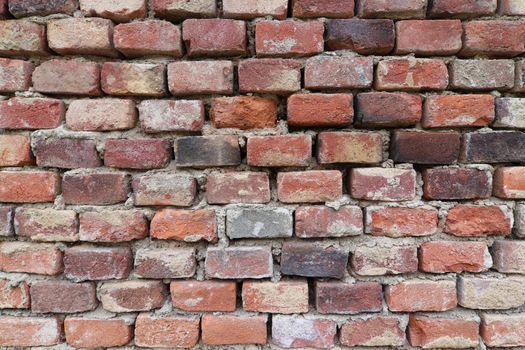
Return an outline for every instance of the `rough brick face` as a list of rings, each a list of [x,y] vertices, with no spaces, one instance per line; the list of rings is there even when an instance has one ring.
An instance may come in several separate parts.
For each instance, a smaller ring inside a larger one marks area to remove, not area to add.
[[[478,344],[478,334],[479,322],[474,318],[465,319],[461,318],[441,317],[432,317],[414,314],[410,316],[408,327],[408,340],[412,346],[427,348],[465,348],[476,347]]]
[[[238,66],[239,84],[240,93],[271,93],[281,95],[285,95],[300,90],[301,86],[301,65],[299,61],[282,59],[250,59],[241,61]]]
[[[8,347],[13,346],[19,347],[48,346],[59,344],[61,340],[62,328],[62,323],[58,317],[38,317],[16,316],[6,316],[0,317],[0,345]]]
[[[0,309],[29,309],[30,307],[29,285],[25,282],[21,282],[17,284],[13,281],[6,279],[0,279]]]
[[[277,283],[271,282],[253,282],[247,281],[243,283],[242,292],[243,307],[246,311],[250,311],[274,313],[284,314],[299,313],[303,313],[308,311],[308,285],[306,280],[296,280],[292,281],[282,281]]]
[[[277,183],[278,198],[281,202],[288,203],[311,203],[324,202],[338,199],[342,194],[342,174],[338,171],[306,171],[304,172],[286,172],[278,174]]]
[[[497,0],[434,0],[430,2],[429,10],[429,14],[433,17],[468,18],[486,15],[490,15],[494,13],[497,7]]]
[[[318,146],[317,158],[319,163],[323,164],[342,163],[349,163],[372,164],[382,162],[382,138],[380,134],[368,133],[344,132],[323,132],[318,134],[317,144]]]
[[[233,64],[229,61],[177,61],[169,64],[167,74],[169,91],[174,95],[213,94],[226,94],[228,95],[233,93]]]
[[[26,171],[22,172],[8,171],[0,172],[0,201],[4,202],[21,203],[30,203],[53,202],[59,190],[59,185],[60,177],[57,173],[49,171]]]
[[[205,270],[208,277],[223,279],[250,278],[255,278],[257,279],[269,277],[273,274],[273,267],[271,251],[264,247],[231,247],[229,248],[209,248],[206,253]]]
[[[359,199],[386,201],[404,201],[413,199],[415,195],[415,171],[407,169],[381,168],[355,168],[351,170],[349,185],[352,197]]]
[[[172,158],[171,143],[167,140],[157,139],[153,140],[149,139],[108,139],[105,144],[104,163],[107,167],[138,169],[150,169],[165,168]]]
[[[2,242],[0,245],[0,270],[7,272],[17,272],[37,274],[48,275],[56,275],[63,271],[62,253],[58,248],[50,244],[41,244],[21,242]]]
[[[31,287],[31,308],[34,313],[76,313],[94,310],[98,304],[95,293],[95,285],[88,282],[78,283],[74,283],[66,281],[46,281],[33,283]]]
[[[463,48],[460,54],[465,57],[471,57],[477,55],[485,55],[491,57],[513,57],[525,52],[525,48],[523,46],[523,42],[525,38],[525,27],[522,23],[509,21],[473,21],[465,23],[464,28],[464,41]],[[495,37],[501,38],[495,41]]]
[[[385,297],[388,307],[391,311],[404,312],[429,311],[444,311],[453,309],[457,306],[456,285],[456,281],[446,281],[409,280],[395,284],[386,286],[385,291]],[[430,294],[433,298],[426,298]]]
[[[402,346],[405,341],[405,333],[401,318],[385,316],[374,316],[364,319],[357,318],[348,320],[341,328],[341,335],[340,340],[343,345],[351,347],[352,346]]]
[[[460,20],[407,20],[396,22],[396,54],[403,54],[413,53],[418,56],[453,55],[460,51],[462,44],[462,36],[463,30]]]
[[[303,317],[297,316],[276,315],[272,317],[272,340],[276,345],[288,348],[301,348],[305,347],[324,348],[330,348],[334,346],[334,340],[336,336],[337,325],[334,321],[321,318],[308,319]]]
[[[31,77],[34,67],[31,63],[25,61],[19,60],[0,58],[0,76],[2,80],[0,84],[0,92],[5,93],[28,90],[31,84]]]
[[[148,233],[147,221],[142,211],[134,210],[119,210],[115,211],[87,212],[79,214],[79,236],[81,241],[102,242],[121,242],[144,238]]]
[[[84,246],[77,246],[66,249],[64,256],[65,275],[70,279],[79,281],[90,280],[123,279],[129,276],[133,262],[132,259],[132,253],[130,249],[125,247],[95,247],[86,245]]]
[[[427,5],[427,1],[415,0],[368,0],[366,1],[358,1],[358,13],[360,17],[371,18],[379,17],[380,18],[392,18],[396,19],[417,18],[424,18],[426,13]]]
[[[68,344],[74,347],[79,348],[104,347],[109,347],[126,345],[131,339],[133,334],[132,330],[132,326],[128,325],[125,319],[108,319],[110,320],[78,317],[67,317],[64,322],[65,337]]]
[[[265,136],[256,136],[248,138],[247,147],[247,163],[252,166],[263,167],[305,166],[308,165],[312,155],[312,138],[308,135],[297,134],[299,135]]]
[[[204,315],[201,322],[202,332],[202,340],[204,344],[209,345],[251,344],[262,344],[266,343],[267,337],[267,322],[268,318],[266,315],[250,316],[227,316]]]
[[[207,181],[208,191],[206,197],[207,202],[211,204],[246,203],[266,203],[270,201],[270,188],[268,174],[261,172],[243,173],[239,172],[235,173],[216,173],[208,176]]]
[[[213,98],[210,110],[210,118],[215,128],[237,128],[245,130],[249,129],[270,128],[275,127],[277,120],[277,104],[275,100],[252,96],[240,96],[236,97],[231,97]]]
[[[8,100],[0,101],[0,127],[7,129],[48,129],[57,127],[63,118],[65,109],[62,101],[54,99],[38,98],[21,98],[15,97]]]
[[[402,93],[370,92],[368,93],[361,93],[357,95],[357,108],[356,123],[363,127],[379,128],[388,127],[405,127],[412,126],[419,122],[422,116],[422,100],[421,96]]]
[[[486,345],[493,347],[506,347],[523,346],[525,343],[525,339],[523,335],[520,331],[523,327],[525,320],[523,313],[511,315],[485,314],[482,316],[480,328],[480,335]]]
[[[115,47],[121,53],[130,58],[146,56],[159,55],[175,57],[181,57],[183,54],[183,49],[181,31],[179,27],[167,21],[153,20],[147,20],[149,21],[126,23],[118,25],[114,28],[114,34],[113,38]]]
[[[185,0],[153,0],[152,5],[153,10],[156,16],[163,18],[166,18],[174,20],[180,20],[184,18],[195,17],[211,17],[215,15],[217,10],[216,2],[212,0],[196,0],[189,2]]]
[[[101,74],[101,85],[102,89],[106,94],[120,96],[146,96],[159,97],[166,95],[166,80],[165,76],[166,68],[164,64],[144,63],[130,63],[108,62],[102,65]]]
[[[69,129],[76,131],[106,131],[132,129],[135,126],[137,115],[134,102],[130,100],[122,99],[104,98],[106,99],[79,100],[75,100],[70,103],[65,116],[66,124]]]
[[[336,19],[327,21],[327,48],[330,50],[336,50],[349,49],[362,54],[387,54],[394,48],[395,40],[394,24],[392,20],[378,19]]]
[[[372,85],[373,75],[373,62],[371,58],[363,57],[342,57],[318,56],[306,60],[304,71],[304,87],[313,90],[322,90],[367,88]]]
[[[178,138],[175,142],[175,150],[176,162],[179,167],[193,167],[197,168],[214,167],[238,165],[241,161],[239,142],[237,137],[229,135],[223,136],[216,136],[184,137]]]
[[[189,19],[184,21],[182,26],[183,34],[182,38],[186,46],[189,57],[209,57],[232,56],[243,55],[246,51],[247,42],[246,35],[246,22],[227,19]]]
[[[525,293],[523,288],[525,281],[522,277],[514,277],[510,276],[502,279],[494,278],[487,278],[471,276],[463,276],[458,279],[458,295],[459,305],[469,309],[480,309],[478,310],[493,309],[504,310],[519,307],[525,302]]]
[[[455,60],[449,64],[450,80],[450,88],[455,89],[474,91],[480,91],[497,89],[506,90],[511,89],[514,85],[514,71],[515,67],[513,60]]]
[[[101,164],[96,148],[96,143],[90,140],[76,139],[69,139],[65,138],[61,139],[55,138],[44,140],[40,140],[36,141],[34,150],[36,158],[37,165],[43,167],[50,167],[70,169],[75,168],[95,168]]]
[[[420,59],[410,58],[406,59],[400,58],[386,60],[380,61],[377,67],[376,72],[375,88],[378,90],[392,91],[393,90],[410,91],[433,90],[446,90],[449,78],[446,65],[441,60],[431,59]]]
[[[80,0],[80,10],[87,16],[96,16],[110,19],[116,22],[125,22],[134,19],[145,17],[147,12],[146,2],[143,0],[120,0],[109,2],[98,0]]]
[[[422,121],[422,126],[426,128],[465,127],[476,127],[487,126],[493,122],[495,118],[494,96],[489,95],[471,95],[432,96],[425,98],[424,113]]]
[[[192,242],[203,240],[212,242],[217,240],[217,227],[215,211],[205,209],[192,211],[188,210],[176,210],[167,209],[157,212],[151,222],[150,233],[152,237],[160,239],[172,239],[181,241]]]
[[[315,286],[315,292],[316,308],[319,313],[324,314],[355,314],[365,312],[379,312],[382,308],[383,297],[382,296],[382,289],[380,284],[375,282],[358,282],[354,283],[336,282],[317,282]]]
[[[32,16],[45,16],[57,13],[71,14],[77,7],[77,0],[51,0],[47,1],[33,0],[13,0],[9,2],[9,12],[14,16],[18,18]]]
[[[287,113],[288,111],[288,125],[295,127],[331,127],[346,126],[352,122],[354,113],[353,110],[353,98],[352,94],[294,94],[288,98]]]
[[[33,208],[17,208],[15,213],[14,222],[17,235],[29,237],[33,240],[38,241],[74,241],[78,240],[78,221],[76,212],[72,210],[41,209]]]
[[[352,236],[363,234],[363,215],[360,207],[350,206],[344,206],[336,210],[328,207],[320,206],[304,206],[296,209],[295,214],[295,232],[298,237],[305,238],[335,237]]]
[[[114,204],[126,201],[128,197],[129,185],[127,177],[125,173],[115,172],[77,173],[73,172],[64,174],[62,181],[62,192],[64,200],[67,204],[80,204],[103,205]]]
[[[27,165],[31,165],[33,161],[31,153],[30,140],[29,136],[19,135],[0,135],[0,166],[10,166],[14,167]]]
[[[135,272],[139,277],[156,279],[171,278],[178,278],[191,277],[195,274],[196,264],[195,250],[192,248],[167,248],[149,249],[146,248],[137,250],[135,257]]]
[[[160,281],[136,280],[129,280],[121,282],[106,282],[101,285],[99,289],[99,297],[103,308],[111,312],[122,312],[145,311],[159,308],[164,304],[166,296],[166,286]]]
[[[352,266],[356,274],[363,276],[373,276],[391,274],[399,274],[416,272],[418,268],[417,250],[417,246],[382,246],[379,244],[374,247],[369,247],[362,245],[358,245],[352,255]]]
[[[0,22],[0,53],[4,56],[17,56],[21,55],[34,56],[40,56],[48,54],[46,41],[45,26],[30,21],[22,20],[8,20]]]
[[[525,198],[525,167],[502,167],[497,169],[494,175],[494,195],[501,198],[514,199]]]
[[[428,164],[448,164],[456,162],[459,156],[460,148],[461,134],[453,132],[421,132],[399,131],[394,133],[391,142],[390,157],[395,161],[401,163]]]
[[[515,162],[521,162],[525,161],[524,150],[525,152],[525,134],[520,132],[491,132],[487,133],[468,133],[463,136],[463,144],[461,158],[465,163],[492,163]]]
[[[434,241],[430,242],[426,242],[421,245],[419,258],[421,271],[435,273],[458,272],[471,272],[475,273],[488,270],[492,265],[492,259],[485,242],[468,242],[446,241]]]
[[[438,224],[438,213],[435,208],[426,206],[420,207],[367,207],[366,212],[366,232],[376,236],[400,237],[407,236],[424,236],[436,233]]]
[[[464,236],[503,235],[507,235],[511,233],[512,223],[512,217],[507,207],[503,206],[485,206],[463,205],[459,205],[448,210],[447,218],[445,224],[445,232],[458,236]]]
[[[230,312],[236,310],[236,284],[233,282],[211,281],[172,281],[170,285],[170,290],[174,306],[179,309],[186,311],[205,311],[209,312],[214,311]]]
[[[156,174],[149,174],[134,177],[132,182],[133,194],[135,205],[142,206],[169,205],[185,207],[191,205],[195,200],[197,189],[196,181],[194,177],[187,175],[181,175],[166,173],[158,173]]]
[[[159,317],[152,315],[143,313],[138,315],[135,326],[135,342],[137,346],[172,348],[178,347],[189,348],[197,344],[199,337],[199,318],[192,317],[170,316],[171,315]]]
[[[422,174],[423,182],[423,187],[424,197],[428,199],[448,200],[467,199],[477,199],[490,197],[492,190],[492,179],[491,175],[488,171],[472,168],[432,168],[424,170]]]
[[[225,18],[246,19],[253,19],[257,17],[271,16],[277,19],[282,19],[286,18],[288,7],[288,0],[270,0],[262,3],[257,0],[223,0],[223,14]]]
[[[100,84],[100,69],[98,64],[80,59],[63,60],[61,59],[54,59],[44,62],[36,67],[32,75],[33,87],[36,91],[43,93],[58,94],[96,96],[101,95]]]
[[[323,51],[324,43],[323,39],[324,27],[324,23],[317,21],[304,22],[292,21],[264,21],[256,23],[256,50],[257,56],[276,56],[287,57],[312,55]]]
[[[292,6],[293,16],[301,18],[324,17],[329,17],[341,18],[352,17],[354,13],[355,0],[325,0],[321,1],[311,0],[292,0]]]
[[[281,273],[288,275],[292,275],[308,277],[321,277],[342,278],[345,272],[348,259],[348,252],[341,248],[333,247],[327,247],[317,246],[314,242],[308,243],[300,243],[288,242],[283,244],[281,260]]]

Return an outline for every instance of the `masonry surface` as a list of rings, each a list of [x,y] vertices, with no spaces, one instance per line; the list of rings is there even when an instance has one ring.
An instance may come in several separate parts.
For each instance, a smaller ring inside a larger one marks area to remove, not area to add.
[[[179,348],[212,349],[348,348],[399,349],[434,348],[488,349],[525,346],[525,0],[111,0],[0,0],[0,347],[64,349],[75,348]]]

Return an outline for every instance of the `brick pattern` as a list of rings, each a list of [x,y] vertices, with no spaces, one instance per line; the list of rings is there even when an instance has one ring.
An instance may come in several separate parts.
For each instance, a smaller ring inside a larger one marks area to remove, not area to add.
[[[370,349],[525,348],[525,140],[525,0],[0,0],[0,348],[226,349],[349,348]]]

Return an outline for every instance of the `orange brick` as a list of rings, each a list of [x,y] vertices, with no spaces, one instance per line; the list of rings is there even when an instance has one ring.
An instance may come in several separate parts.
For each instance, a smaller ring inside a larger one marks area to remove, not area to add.
[[[294,94],[288,98],[287,110],[288,116],[287,121],[289,126],[298,127],[331,127],[346,126],[352,123],[353,119],[353,95],[348,93],[328,94],[313,94]]]
[[[435,208],[427,206],[425,206],[411,208],[405,207],[366,207],[366,232],[376,236],[400,237],[407,236],[423,236],[436,234],[438,222],[438,213]]]
[[[396,54],[403,54],[413,53],[419,56],[443,55],[454,55],[462,48],[462,35],[463,31],[461,21],[459,20],[406,20],[396,22]]]
[[[196,312],[194,311],[217,312],[231,312],[236,310],[236,286],[235,282],[210,281],[171,281],[170,288],[172,302],[175,307],[185,311]]]
[[[420,248],[419,264],[421,271],[435,273],[458,272],[471,272],[475,273],[488,270],[492,265],[492,259],[488,250],[486,242],[471,242],[449,241],[430,241],[422,244]]]
[[[272,128],[276,126],[277,120],[277,101],[273,99],[257,97],[258,96],[237,96],[235,97],[221,97],[212,99],[211,106],[209,113],[212,124],[215,128],[238,128],[243,130],[265,128]]]
[[[176,348],[181,347],[186,348],[190,348],[196,345],[199,339],[199,317],[169,316],[155,316],[147,314],[139,314],[135,323],[135,344],[144,347],[153,347]]]
[[[264,281],[260,282],[256,281],[244,281],[242,289],[243,310],[258,312],[286,314],[297,313],[303,313],[308,312],[309,307],[308,302],[308,284],[306,280],[292,280],[290,281],[282,281],[278,282]]]
[[[493,235],[507,235],[511,234],[513,220],[512,215],[508,207],[504,206],[464,205],[458,205],[448,211],[444,232],[457,236],[470,237]]]
[[[410,316],[408,328],[408,338],[411,345],[416,347],[431,348],[474,348],[478,346],[479,342],[479,322],[472,318],[465,319],[445,317],[432,317],[414,314]]]
[[[422,126],[426,128],[463,127],[476,127],[487,126],[493,122],[495,118],[494,96],[490,95],[474,95],[429,96],[425,99],[424,112],[422,122]]]
[[[9,171],[0,172],[0,201],[4,202],[21,203],[53,202],[59,190],[60,177],[57,173],[49,171],[25,171],[21,172]]]
[[[17,282],[7,279],[0,278],[0,309],[28,309],[30,306],[30,301],[29,286],[25,281]]]
[[[0,166],[20,166],[29,165],[34,162],[32,158],[31,151],[30,140],[29,136],[23,135],[0,135]]]
[[[11,347],[22,347],[49,346],[61,343],[62,327],[62,323],[58,317],[38,317],[10,316],[5,315],[0,317],[0,346]]]
[[[265,167],[303,166],[307,166],[312,156],[312,140],[310,135],[302,134],[288,134],[290,135],[270,136],[254,136],[248,138],[247,147],[247,163],[252,166]]]
[[[409,280],[392,285],[385,286],[385,296],[388,307],[391,311],[400,312],[431,311],[444,311],[453,309],[457,306],[456,283],[455,281]]]
[[[100,319],[85,317],[67,317],[64,322],[65,337],[68,344],[76,348],[91,348],[121,346],[125,345],[131,341],[133,334],[133,327],[127,323],[125,319]]]
[[[318,152],[317,157],[320,164],[346,163],[367,164],[381,163],[383,157],[382,152],[383,144],[381,134],[377,133],[347,132],[323,132],[318,134],[317,142],[318,148]]]
[[[517,167],[501,167],[496,170],[494,174],[494,195],[501,198],[510,199],[518,199],[525,198],[525,167],[515,166]]]
[[[43,244],[20,242],[0,242],[0,271],[30,273],[48,275],[56,275],[63,271],[63,254],[58,248],[50,244]]]
[[[216,216],[214,210],[207,209],[195,210],[183,210],[165,209],[157,212],[151,222],[151,237],[159,239],[171,239],[189,242],[194,242],[203,240],[210,242],[218,241]]]
[[[340,171],[332,170],[295,172],[284,172],[278,173],[277,182],[278,190],[278,197],[281,202],[286,203],[315,203],[336,200],[342,196],[342,175]]]
[[[382,60],[378,63],[376,71],[375,88],[379,90],[391,91],[392,90],[417,91],[426,90],[443,90],[447,88],[448,84],[448,72],[447,67],[443,61],[436,59],[395,58],[395,59]]]
[[[222,345],[245,344],[265,344],[267,339],[267,316],[263,315],[250,317],[248,316],[226,316],[204,315],[202,318],[202,341],[207,345]]]
[[[323,37],[324,29],[324,24],[320,21],[316,21],[302,22],[290,20],[284,21],[262,21],[256,23],[256,35],[255,42],[257,55],[262,57],[273,56],[289,57],[313,55],[322,52],[324,47],[324,41]]]

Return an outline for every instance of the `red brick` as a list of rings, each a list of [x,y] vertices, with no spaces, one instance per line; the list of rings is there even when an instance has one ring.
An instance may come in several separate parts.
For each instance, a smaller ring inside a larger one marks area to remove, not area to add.
[[[295,60],[279,59],[269,59],[249,59],[240,61],[238,68],[239,82],[239,88],[241,93],[246,93],[250,92],[257,93],[265,93],[282,95],[286,95],[292,93],[301,89],[301,63]]]
[[[156,316],[142,313],[137,316],[135,324],[135,345],[146,347],[177,348],[181,347],[186,348],[190,348],[196,345],[199,339],[199,317],[185,317],[176,315]]]
[[[332,201],[339,199],[342,195],[342,175],[340,171],[333,170],[317,171],[291,172],[278,173],[277,184],[278,200],[284,203],[312,203]]]
[[[76,212],[72,210],[57,210],[50,208],[45,209],[29,208],[24,208],[20,207],[16,209],[14,221],[16,232],[18,236],[29,237],[33,240],[42,241],[78,241],[78,221]]]
[[[16,282],[12,280],[0,278],[0,309],[28,309],[30,305],[29,285],[25,282]]]
[[[133,337],[133,326],[128,324],[125,319],[100,319],[88,317],[67,317],[64,322],[65,337],[68,344],[76,348],[87,348],[110,347],[125,345],[130,342]]]
[[[0,346],[12,347],[22,347],[45,346],[55,345],[61,343],[62,327],[62,323],[58,317],[38,317],[16,316],[9,316],[5,315],[0,317]]]
[[[245,344],[265,344],[267,340],[267,323],[268,319],[267,315],[250,316],[210,315],[203,315],[201,324],[202,330],[202,340],[205,345],[222,345]]]
[[[324,24],[320,21],[301,22],[292,20],[284,21],[262,21],[256,23],[256,34],[255,43],[257,56],[265,57],[270,56],[275,56],[288,57],[313,55],[322,52],[324,47],[324,41],[323,37],[324,31]]]
[[[525,198],[525,167],[514,166],[516,167],[501,167],[497,169],[494,174],[494,195],[500,198],[511,199],[516,199]]]
[[[126,173],[116,172],[105,172],[89,173],[83,173],[69,172],[64,174],[62,181],[62,193],[65,203],[70,204],[80,204],[103,205],[114,204],[126,201],[128,197],[129,185]]]
[[[485,345],[491,347],[506,347],[525,346],[525,335],[522,333],[525,326],[525,316],[522,312],[516,314],[484,314],[481,316],[480,335]]]
[[[242,292],[243,309],[247,311],[284,314],[299,313],[303,313],[308,312],[309,308],[308,301],[308,284],[306,280],[290,280],[292,281],[281,280],[280,282],[262,281],[243,281]]]
[[[318,245],[314,242],[305,243],[303,242],[285,242],[282,247],[281,260],[281,273],[285,275],[291,275],[309,277],[332,278],[342,279],[345,275],[348,261],[348,250],[338,246],[334,246]]]
[[[205,269],[207,277],[223,279],[243,279],[252,278],[257,279],[271,277],[273,273],[273,263],[271,251],[269,247],[239,247],[220,248],[208,247],[206,254]]]
[[[335,321],[321,318],[307,318],[296,315],[287,316],[283,315],[274,315],[272,318],[272,342],[278,346],[289,348],[333,348],[337,330],[337,325]]]
[[[349,93],[338,93],[336,94],[295,94],[290,96],[287,101],[287,121],[289,126],[296,127],[329,127],[346,126],[353,122],[353,96]]]
[[[405,345],[405,325],[402,319],[394,316],[372,316],[367,318],[357,318],[346,321],[341,328],[340,340],[342,345],[351,347],[356,346],[371,346],[375,347],[390,346],[390,347],[401,346]]]
[[[107,94],[121,96],[143,96],[160,97],[167,94],[166,87],[166,68],[165,64],[147,63],[113,62],[107,62],[102,65],[101,76],[101,82],[102,90]]]
[[[50,129],[59,126],[63,118],[65,109],[62,101],[54,99],[40,98],[26,98],[15,97],[0,102],[0,128],[11,129]]]
[[[262,128],[272,128],[276,126],[277,120],[277,101],[273,99],[254,96],[237,96],[233,97],[220,97],[212,99],[211,106],[209,114],[213,127],[218,128],[238,128],[244,130]]]
[[[180,132],[196,132],[201,130],[203,126],[205,110],[203,102],[198,100],[180,100],[176,101],[170,100],[144,100],[139,106],[139,111],[141,126],[146,133],[153,133],[169,131]]]
[[[361,209],[356,206],[343,206],[337,210],[328,207],[320,206],[306,206],[295,209],[295,233],[299,238],[339,237],[359,235],[363,233],[363,217]]]
[[[453,309],[457,306],[456,285],[456,281],[439,280],[441,281],[421,280],[409,280],[395,284],[386,286],[385,291],[385,296],[388,307],[391,311],[398,312],[435,311],[444,311]]]
[[[462,40],[463,28],[460,20],[408,20],[396,22],[396,54],[406,54],[413,53],[418,56],[449,55],[454,55],[460,51],[462,47]]]
[[[80,9],[85,16],[94,16],[108,18],[116,22],[123,22],[146,17],[147,13],[147,5],[145,0],[118,0],[110,2],[102,0],[80,0]]]
[[[66,14],[72,14],[77,7],[77,0],[49,0],[45,1],[37,0],[9,0],[9,10],[13,16],[18,18],[22,17],[37,16],[44,16],[61,13]]]
[[[4,171],[0,173],[0,202],[28,203],[53,202],[59,191],[60,185],[60,177],[57,173],[49,171]]]
[[[99,288],[99,297],[103,308],[111,312],[124,312],[145,311],[160,308],[164,303],[166,298],[167,290],[166,286],[160,281],[133,280],[118,282],[104,282]]]
[[[5,93],[28,90],[31,85],[31,75],[34,68],[33,64],[27,61],[3,58],[0,58],[0,92]]]
[[[242,21],[226,19],[213,18],[215,19],[188,19],[183,22],[182,27],[183,35],[182,37],[187,49],[187,53],[189,57],[215,57],[245,55],[247,51],[247,40],[246,23]]]
[[[487,205],[458,205],[448,211],[444,232],[457,236],[464,237],[477,237],[491,235],[510,235],[512,230],[513,219],[509,208],[505,206]]]
[[[89,99],[75,100],[70,103],[65,117],[67,127],[74,131],[101,131],[124,130],[134,128],[137,118],[137,114],[133,100],[110,98],[103,99]]]
[[[233,94],[233,64],[229,61],[181,61],[168,64],[168,83],[169,91],[174,95],[215,94]]]
[[[418,95],[413,95],[405,93],[371,92],[361,93],[357,95],[357,110],[356,123],[360,126],[370,128],[399,127],[406,127],[415,125],[420,121],[422,114],[422,98]]]
[[[231,312],[236,310],[236,286],[235,282],[210,281],[192,281],[172,281],[170,285],[170,291],[173,305],[177,308],[186,311],[193,312],[197,311],[214,312]]]
[[[395,131],[390,141],[390,157],[394,162],[403,163],[426,164],[449,164],[457,162],[460,153],[461,141],[461,134],[456,132],[431,132],[409,131]]]
[[[402,201],[411,200],[415,197],[416,177],[416,172],[411,169],[387,168],[353,168],[351,171],[349,185],[352,198],[379,201]]]
[[[268,136],[257,136],[249,137],[247,143],[247,162],[249,166],[268,167],[299,166],[307,166],[312,156],[312,140],[310,135],[296,134],[288,134],[290,135]]]
[[[133,255],[130,249],[126,247],[97,247],[85,245],[71,247],[65,250],[64,263],[65,268],[64,273],[67,278],[77,281],[92,280],[121,279],[127,278],[132,268],[133,262]]]
[[[195,273],[196,269],[196,257],[194,248],[156,248],[152,249],[145,248],[136,250],[135,263],[135,267],[134,274],[142,278],[163,279],[167,278],[171,279],[176,278],[192,277]]]
[[[359,282],[355,283],[333,282],[322,282],[316,281],[315,290],[316,308],[319,313],[324,314],[330,313],[335,314],[353,314],[365,312],[378,312],[382,310],[382,289],[380,284],[375,282]]]
[[[80,240],[84,241],[99,242],[121,242],[144,238],[148,235],[148,224],[143,212],[138,210],[117,210],[113,211],[107,210],[99,212],[85,212],[79,214],[79,223],[80,221],[79,232]]]
[[[40,56],[48,54],[45,30],[45,26],[28,20],[6,20],[1,22],[0,23],[0,55],[5,56]]]
[[[267,173],[259,172],[229,172],[225,173],[216,173],[208,175],[207,181],[206,201],[210,204],[250,203],[265,203],[269,202],[271,198],[270,189],[269,178]]]
[[[32,158],[30,141],[30,137],[25,135],[0,135],[0,166],[10,166],[15,167],[34,164],[34,162]]]
[[[17,272],[48,275],[56,275],[63,271],[62,256],[62,252],[56,247],[50,244],[41,244],[21,242],[5,242],[0,243],[0,270],[7,272]]]
[[[522,276],[517,276],[509,275],[502,278],[498,276],[490,277],[483,277],[480,275],[467,276],[465,275],[458,278],[458,299],[461,306],[468,309],[485,310],[503,310],[517,308],[521,306],[525,303],[525,281]]]
[[[180,137],[175,139],[176,161],[178,167],[192,167],[196,168],[215,167],[219,167],[237,165],[241,164],[241,155],[238,135],[211,135],[209,136],[200,136]]]
[[[437,96],[428,96],[425,100],[424,115],[422,121],[422,126],[426,128],[459,127],[470,127],[487,126],[493,122],[495,117],[494,97],[490,95],[483,95],[459,95]]]
[[[357,245],[352,255],[351,261],[352,267],[356,274],[362,276],[368,276],[391,275],[417,272],[418,268],[417,246],[413,245],[401,246],[403,245],[382,245],[378,243],[372,247],[365,244]]]
[[[108,139],[105,144],[104,161],[105,166],[119,168],[142,169],[154,169],[163,168],[167,166],[173,157],[172,152],[172,146],[170,140],[158,139]]]
[[[287,17],[288,7],[288,0],[271,0],[263,2],[256,0],[224,0],[222,4],[223,10],[223,15],[225,18],[244,19],[253,19],[259,17],[271,16],[277,19],[284,19]]]
[[[370,88],[373,80],[373,61],[371,57],[316,56],[308,59],[305,64],[304,79],[304,87],[308,89],[315,90],[346,89],[353,89]]]
[[[35,69],[32,77],[34,90],[43,93],[58,94],[77,95],[98,96],[101,94],[100,85],[100,69],[98,63],[86,61],[82,59],[71,59],[67,60],[55,59],[43,62]]]
[[[368,18],[391,18],[396,19],[419,18],[426,18],[427,1],[415,0],[367,0],[365,1],[358,1],[358,5],[357,9],[359,17]]]
[[[376,54],[378,55],[390,53],[394,47],[395,43],[395,38],[394,21],[387,19],[356,19],[340,19],[328,20],[327,25],[326,46],[328,50],[351,50],[361,54]]]
[[[79,313],[94,310],[98,304],[96,297],[96,288],[94,284],[88,282],[80,283],[75,283],[67,281],[38,281],[31,284],[31,309],[33,313]]]
[[[447,88],[448,84],[448,74],[447,67],[443,61],[436,59],[397,58],[380,61],[377,66],[376,73],[375,88],[379,90],[391,91],[392,90],[418,91],[423,90],[443,90]]]
[[[0,237],[4,236],[11,236],[14,234],[13,225],[12,221],[13,221],[14,208],[10,206],[0,206]]]
[[[520,22],[497,20],[492,21],[473,21],[464,23],[464,43],[460,55],[464,57],[471,57],[481,55],[492,57],[515,57],[525,52],[523,43],[525,40],[525,24]]]
[[[470,18],[482,16],[490,16],[496,11],[497,5],[497,0],[435,0],[429,3],[429,15],[432,17],[461,18]]]
[[[500,3],[499,10],[500,15],[519,16],[525,15],[525,4],[524,4],[519,0],[501,0]]]
[[[292,0],[292,9],[293,17],[305,18],[326,17],[342,18],[353,17],[355,2],[354,0]]]
[[[38,167],[50,167],[70,169],[75,168],[94,168],[101,165],[101,161],[98,155],[95,142],[91,140],[68,138],[51,138],[36,140],[34,150]]]
[[[431,235],[437,232],[438,220],[438,212],[435,208],[428,206],[423,206],[419,207],[367,207],[366,212],[366,232],[376,236],[400,237],[409,236],[424,236]]]
[[[416,347],[431,348],[473,348],[479,346],[479,338],[478,333],[479,325],[479,321],[473,318],[468,319],[447,317],[416,315],[411,315],[409,320],[408,329],[408,338],[411,345]]]
[[[496,240],[492,246],[492,254],[494,261],[494,269],[502,273],[518,273],[522,274],[525,273],[525,242],[514,240],[513,241],[507,240]]]
[[[151,237],[159,239],[170,239],[188,242],[195,242],[203,240],[210,242],[214,242],[218,240],[217,229],[217,223],[215,211],[210,209],[190,210],[184,210],[164,209],[156,213],[151,222]]]
[[[160,205],[183,206],[191,206],[195,200],[197,193],[197,184],[196,179],[192,176],[183,174],[169,173],[157,173],[155,174],[147,174],[134,177],[132,183],[134,202],[135,206],[156,206]]]
[[[488,171],[471,168],[433,168],[422,170],[423,186],[423,194],[425,199],[450,200],[477,199],[490,197],[492,190],[492,182],[491,175]]]
[[[317,159],[320,164],[346,163],[367,164],[373,164],[382,162],[383,144],[381,134],[377,133],[347,132],[322,132],[318,134],[317,143]]]
[[[8,0],[0,0],[0,19],[4,19],[8,18],[10,14],[8,10]]]
[[[47,23],[47,35],[49,47],[55,52],[62,55],[91,55],[116,57],[118,53],[113,47],[113,24],[110,20],[101,18],[64,18],[52,20]]]
[[[492,261],[486,242],[471,242],[449,241],[432,241],[423,243],[420,248],[420,269],[425,272],[438,273],[455,272],[453,273],[466,272],[476,273],[488,270],[492,265]]]
[[[192,17],[215,17],[217,11],[216,2],[215,0],[193,0],[189,2],[186,0],[153,0],[152,4],[152,8],[156,17],[167,18],[173,20],[179,20]]]

